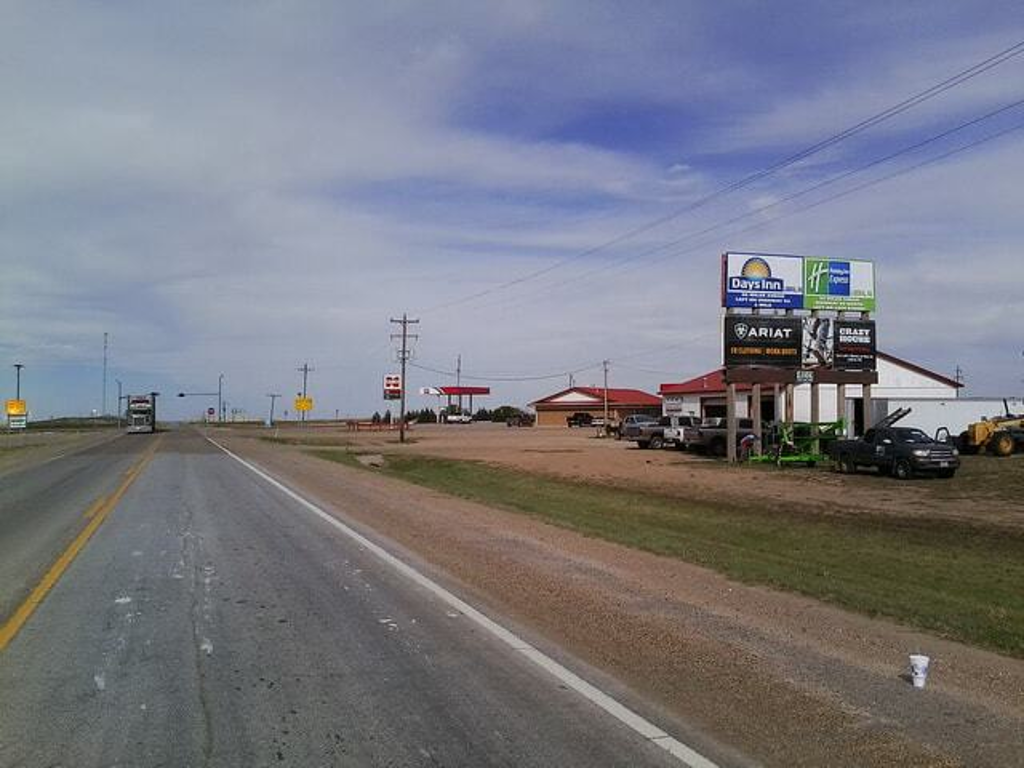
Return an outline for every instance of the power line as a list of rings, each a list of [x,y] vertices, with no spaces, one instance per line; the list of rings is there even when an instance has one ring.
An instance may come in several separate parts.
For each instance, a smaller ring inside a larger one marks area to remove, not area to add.
[[[572,262],[606,249],[671,221],[686,213],[697,209],[716,199],[723,197],[810,157],[849,138],[887,121],[1024,53],[1024,41],[1021,41],[897,103],[774,164],[721,187],[688,204],[645,224],[635,227],[609,240],[560,260],[554,263],[491,287],[424,309],[422,313],[433,312],[457,306],[539,277]]]
[[[717,223],[647,250],[625,256],[617,261],[603,264],[564,280],[540,288],[530,296],[508,305],[507,308],[514,308],[531,303],[557,289],[570,283],[574,286],[598,274],[618,269],[626,265],[739,222],[759,215],[846,179],[942,140],[952,135],[1024,105],[1024,99],[1020,99],[910,145],[792,193],[773,202]],[[672,252],[661,258],[650,260],[648,264],[658,263],[666,258],[687,253],[693,249]],[[810,207],[798,209],[794,214],[806,210]],[[947,155],[939,155],[935,159],[942,159]]]

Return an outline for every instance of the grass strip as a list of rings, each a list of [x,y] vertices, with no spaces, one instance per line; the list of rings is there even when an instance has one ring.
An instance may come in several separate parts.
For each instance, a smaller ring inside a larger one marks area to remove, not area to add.
[[[523,514],[587,535],[711,568],[736,580],[796,592],[872,616],[885,616],[947,637],[1024,658],[1024,537],[953,522],[910,520],[874,515],[838,516],[796,511],[784,512],[689,501],[675,497],[545,477],[475,462],[426,457],[389,455],[383,473],[463,498]],[[362,467],[351,452],[312,449],[313,456]]]

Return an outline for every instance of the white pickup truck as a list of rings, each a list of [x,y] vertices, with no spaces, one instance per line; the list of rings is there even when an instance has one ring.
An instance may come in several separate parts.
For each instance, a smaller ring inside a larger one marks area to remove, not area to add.
[[[701,421],[699,417],[688,415],[680,415],[676,416],[669,416],[663,417],[662,421],[667,421],[663,431],[663,440],[666,445],[671,445],[679,450],[683,450],[686,446],[686,435],[685,430],[689,429],[693,430],[700,426]]]

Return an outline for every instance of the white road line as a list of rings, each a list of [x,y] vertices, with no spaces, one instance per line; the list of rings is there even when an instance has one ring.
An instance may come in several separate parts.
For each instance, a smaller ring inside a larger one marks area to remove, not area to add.
[[[689,768],[719,768],[717,764],[671,736],[653,723],[586,681],[503,626],[497,623],[434,581],[294,491],[263,470],[234,453],[211,438],[205,438],[216,447],[273,486],[371,552],[404,576],[433,594],[564,684],[645,738],[662,748]]]

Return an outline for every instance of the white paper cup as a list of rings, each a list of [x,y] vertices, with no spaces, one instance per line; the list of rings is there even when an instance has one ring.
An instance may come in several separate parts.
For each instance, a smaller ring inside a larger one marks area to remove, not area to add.
[[[914,688],[924,688],[930,663],[930,657],[919,654],[912,654],[909,656],[912,680]]]

